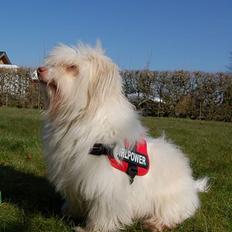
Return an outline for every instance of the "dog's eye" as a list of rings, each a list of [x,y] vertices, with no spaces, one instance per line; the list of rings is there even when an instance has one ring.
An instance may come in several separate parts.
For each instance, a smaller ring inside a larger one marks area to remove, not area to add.
[[[69,72],[71,72],[76,75],[77,74],[79,73],[79,69],[77,65],[70,65],[66,67],[66,71]]]
[[[67,66],[66,70],[67,68],[67,71],[74,71],[78,68],[77,67],[76,65],[69,65],[71,66]]]

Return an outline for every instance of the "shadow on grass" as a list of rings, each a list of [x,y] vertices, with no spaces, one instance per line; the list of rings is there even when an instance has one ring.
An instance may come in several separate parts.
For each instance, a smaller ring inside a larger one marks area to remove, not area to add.
[[[56,215],[60,216],[61,214],[60,210],[62,203],[62,199],[60,195],[56,193],[54,189],[46,179],[46,178],[33,175],[33,174],[21,172],[9,166],[0,166],[0,190],[2,194],[3,201],[12,203],[16,205],[27,213],[31,213],[40,212],[44,216]]]
[[[6,232],[24,232],[29,231],[27,227],[26,229],[24,225],[21,225],[17,223],[12,223],[7,225],[6,224],[3,228],[1,224],[0,226],[0,231],[3,232],[1,231]]]
[[[28,229],[30,222],[30,218],[34,215],[41,215],[46,218],[51,218],[64,220],[68,225],[72,227],[75,225],[84,225],[85,221],[84,217],[73,218],[71,217],[65,217],[62,215],[61,208],[64,201],[60,195],[61,194],[56,193],[54,188],[48,181],[45,177],[36,176],[30,173],[25,173],[14,169],[13,167],[9,166],[0,165],[0,189],[2,196],[2,200],[7,203],[11,203],[15,205],[22,211],[25,222],[19,223],[12,223],[8,224],[6,228],[4,228],[4,232],[19,231],[31,231]],[[2,227],[0,221],[0,232]]]

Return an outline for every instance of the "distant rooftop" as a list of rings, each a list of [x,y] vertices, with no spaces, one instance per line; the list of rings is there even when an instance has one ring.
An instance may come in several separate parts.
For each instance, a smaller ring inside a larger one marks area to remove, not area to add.
[[[7,64],[5,65],[9,64],[7,65],[11,64],[11,62],[7,55],[5,51],[0,51],[0,64]]]
[[[20,68],[16,65],[6,64],[1,64],[0,62],[0,68],[14,69]]]

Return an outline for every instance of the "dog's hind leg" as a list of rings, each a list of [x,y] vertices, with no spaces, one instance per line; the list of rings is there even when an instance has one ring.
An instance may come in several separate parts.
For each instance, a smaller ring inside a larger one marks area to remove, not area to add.
[[[196,191],[190,187],[188,188],[177,191],[163,193],[159,195],[156,195],[155,204],[155,209],[154,216],[144,220],[144,226],[152,231],[161,231],[166,228],[174,228],[174,227],[193,215],[199,206],[199,199]]]

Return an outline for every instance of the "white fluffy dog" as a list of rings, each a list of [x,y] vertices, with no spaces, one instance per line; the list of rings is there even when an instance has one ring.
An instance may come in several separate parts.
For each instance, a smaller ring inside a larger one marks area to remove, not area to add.
[[[172,228],[186,219],[192,216],[200,205],[198,193],[207,189],[207,178],[194,181],[188,159],[176,146],[166,141],[163,137],[155,139],[147,136],[146,131],[140,122],[134,108],[125,97],[122,92],[122,80],[117,66],[105,55],[100,46],[92,47],[81,44],[76,47],[61,45],[55,48],[48,56],[43,67],[37,68],[40,81],[48,89],[49,104],[45,114],[44,137],[45,156],[47,163],[49,179],[66,200],[65,211],[75,215],[82,214],[86,216],[86,228],[77,227],[76,231],[118,231],[126,225],[130,225],[136,220],[142,220],[144,227],[152,231],[161,231],[165,228]],[[130,175],[113,167],[107,154],[97,155],[91,155],[91,150],[95,144],[102,144],[111,148],[116,161],[120,166],[123,162],[117,156],[121,147],[126,150],[124,141],[132,147],[139,141],[146,139],[147,151],[149,158],[149,172],[143,176],[135,176],[132,184]]]

